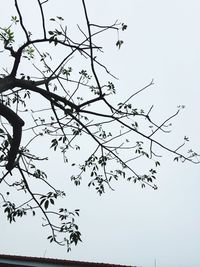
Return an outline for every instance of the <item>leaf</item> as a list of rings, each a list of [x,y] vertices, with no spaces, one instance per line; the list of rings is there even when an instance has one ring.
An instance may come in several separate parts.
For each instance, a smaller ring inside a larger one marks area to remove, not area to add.
[[[47,211],[49,204],[49,200],[46,200],[44,204],[44,207]]]
[[[11,21],[15,23],[16,25],[19,21],[20,20],[16,17],[18,16],[11,16]]]
[[[79,215],[80,210],[78,209],[76,209],[75,212],[78,217]]]
[[[124,43],[123,40],[119,40],[116,42],[116,46],[120,49],[123,43]]]
[[[184,140],[188,142],[189,140],[190,139],[186,136],[184,136]]]
[[[43,198],[40,203],[41,206],[45,201],[47,199]],[[44,195],[44,197],[45,197],[45,196]]]
[[[160,166],[160,162],[158,161],[155,162],[156,167],[159,166]]]
[[[122,23],[122,31],[126,30],[128,26],[126,24]]]
[[[58,39],[56,38],[54,38],[54,42],[55,46],[57,45],[58,41]]]
[[[52,205],[54,205],[54,201],[51,197],[50,200],[50,201]]]
[[[179,159],[180,158],[176,157],[175,156],[174,161],[177,161],[177,163]]]
[[[60,20],[65,20],[60,16],[58,16],[56,17]]]

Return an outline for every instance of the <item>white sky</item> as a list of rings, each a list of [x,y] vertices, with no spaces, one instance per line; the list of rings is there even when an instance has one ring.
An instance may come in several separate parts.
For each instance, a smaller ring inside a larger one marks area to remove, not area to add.
[[[148,188],[142,189],[138,186],[122,181],[115,185],[116,190],[100,197],[92,190],[83,185],[79,188],[73,187],[66,178],[67,170],[59,167],[52,169],[52,175],[59,176],[59,180],[69,197],[66,201],[66,207],[81,209],[81,216],[79,224],[82,231],[84,242],[67,254],[65,248],[49,244],[46,238],[46,230],[41,229],[41,221],[36,218],[28,217],[18,223],[10,225],[2,215],[0,223],[0,253],[60,258],[89,261],[114,263],[150,267],[154,267],[154,259],[157,259],[157,267],[195,267],[200,266],[200,211],[199,207],[200,199],[199,189],[200,185],[199,173],[200,166],[189,164],[175,164],[172,158],[167,156],[160,169],[158,182],[159,190],[155,191]],[[198,0],[131,0],[117,1],[111,0],[91,1],[87,0],[87,4],[90,21],[97,24],[111,24],[117,19],[128,24],[128,30],[121,35],[125,43],[119,52],[114,46],[116,34],[106,36],[106,40],[102,40],[108,47],[103,59],[110,70],[121,79],[117,84],[119,96],[125,98],[148,83],[154,78],[155,85],[136,98],[134,103],[140,107],[148,107],[155,104],[153,116],[160,121],[176,110],[177,105],[183,104],[187,107],[173,123],[173,133],[169,140],[172,144],[180,142],[185,134],[191,138],[191,146],[200,152],[199,136],[200,130],[198,115],[200,111],[199,103],[200,65],[200,39],[199,35],[200,15],[200,4]],[[71,27],[79,23],[84,23],[81,1],[57,0],[49,0],[48,9],[50,16],[63,16]],[[30,1],[20,0],[19,4],[23,4],[27,13],[29,26],[33,22],[33,29],[38,24],[33,11],[37,1]],[[13,0],[4,0],[0,13],[0,25],[8,19],[8,15],[13,15]]]

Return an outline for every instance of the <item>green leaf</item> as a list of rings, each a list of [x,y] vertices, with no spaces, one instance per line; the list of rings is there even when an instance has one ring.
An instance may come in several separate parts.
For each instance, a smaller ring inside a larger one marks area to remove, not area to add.
[[[11,16],[11,21],[15,23],[16,25],[19,21],[20,20],[16,17],[18,16]]]

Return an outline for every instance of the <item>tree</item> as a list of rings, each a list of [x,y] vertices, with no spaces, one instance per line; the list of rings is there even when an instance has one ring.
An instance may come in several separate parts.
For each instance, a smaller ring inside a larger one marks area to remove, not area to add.
[[[107,31],[116,31],[118,38],[114,43],[119,50],[124,43],[119,36],[120,31],[126,30],[127,25],[116,21],[112,25],[104,26],[91,23],[89,19],[85,1],[81,0],[86,28],[79,27],[81,41],[76,41],[70,35],[62,17],[47,18],[44,11],[44,5],[50,5],[50,1],[37,1],[40,12],[42,34],[32,34],[25,25],[20,6],[20,1],[14,0],[17,15],[12,16],[11,22],[8,26],[0,28],[0,38],[2,49],[2,54],[11,57],[10,67],[2,66],[3,70],[0,80],[1,99],[0,104],[1,125],[0,132],[1,141],[0,152],[0,158],[2,173],[0,181],[3,190],[0,194],[4,211],[10,223],[21,217],[30,213],[34,215],[40,211],[45,219],[45,224],[50,230],[49,241],[62,245],[66,244],[69,251],[72,244],[77,244],[81,239],[81,234],[74,218],[79,215],[79,209],[71,212],[65,206],[58,209],[54,208],[57,198],[65,196],[65,192],[55,187],[48,172],[43,170],[44,162],[50,160],[46,157],[41,156],[44,151],[36,151],[35,147],[40,140],[45,138],[45,144],[53,150],[62,154],[67,170],[73,168],[73,174],[69,177],[76,186],[80,185],[82,179],[89,176],[90,180],[88,185],[95,188],[100,195],[104,193],[107,188],[113,189],[113,181],[122,178],[135,183],[140,183],[142,187],[149,186],[157,190],[155,182],[158,168],[160,164],[160,150],[166,151],[171,154],[174,161],[199,163],[198,154],[191,149],[185,153],[183,149],[189,140],[185,137],[182,144],[172,148],[160,141],[161,134],[170,134],[170,122],[180,111],[185,106],[179,106],[177,111],[161,123],[157,123],[151,116],[153,107],[146,111],[140,110],[132,104],[132,99],[138,94],[153,85],[153,81],[120,102],[113,104],[112,97],[116,92],[114,82],[116,78],[101,61],[100,56],[103,48],[96,43],[96,37]],[[137,160],[148,161],[151,166],[146,170],[142,170],[135,165]],[[20,191],[23,199],[20,204],[15,199],[13,190]],[[80,153],[82,158],[80,163],[73,156]],[[101,71],[107,74],[107,80],[101,78]],[[20,41],[16,41],[17,36],[21,37]],[[45,186],[40,186],[41,180]],[[85,142],[90,145],[85,147]]]

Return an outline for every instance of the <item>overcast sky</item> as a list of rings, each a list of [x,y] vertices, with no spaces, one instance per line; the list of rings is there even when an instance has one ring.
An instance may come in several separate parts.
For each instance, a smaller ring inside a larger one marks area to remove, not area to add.
[[[0,226],[0,253],[90,261],[153,267],[156,258],[157,267],[195,267],[200,266],[200,196],[199,192],[200,184],[200,166],[191,164],[175,164],[169,154],[162,163],[159,173],[159,178],[157,182],[159,188],[156,192],[149,188],[141,189],[139,185],[130,184],[124,181],[115,184],[115,191],[111,191],[100,197],[93,191],[83,186],[79,188],[70,185],[70,181],[65,179],[67,170],[62,168],[52,170],[52,174],[59,176],[63,187],[69,196],[65,206],[81,209],[81,217],[79,223],[83,236],[83,243],[75,248],[68,255],[65,248],[50,244],[46,239],[47,232],[41,228],[41,221],[36,218],[28,217],[18,223],[11,225],[1,215]],[[200,111],[199,101],[200,69],[200,36],[199,32],[200,18],[200,2],[196,0],[128,0],[121,1],[107,0],[87,0],[87,4],[90,21],[97,24],[112,24],[117,18],[128,25],[128,30],[121,35],[125,43],[119,52],[114,45],[115,36],[106,35],[106,40],[101,41],[109,46],[103,58],[110,70],[120,78],[117,87],[119,98],[128,96],[144,86],[154,79],[155,85],[135,98],[134,102],[137,107],[149,107],[154,104],[154,117],[161,120],[174,112],[179,104],[187,106],[173,122],[173,133],[168,142],[179,144],[185,135],[190,137],[192,147],[200,151],[199,137],[200,133],[199,117]],[[49,16],[59,15],[66,18],[66,24],[73,25],[84,23],[84,19],[81,1],[57,0],[50,0],[46,6]],[[37,1],[31,0],[18,0],[24,7],[28,15],[27,23],[34,28],[38,22],[33,11]],[[8,19],[9,15],[15,15],[12,0],[3,0],[0,15],[0,25]],[[2,61],[0,67],[3,67]]]

